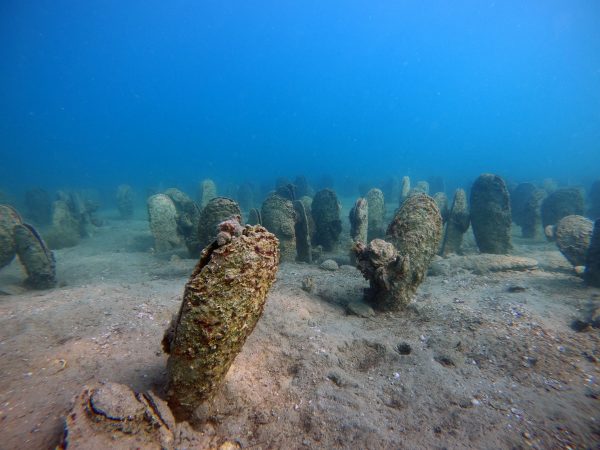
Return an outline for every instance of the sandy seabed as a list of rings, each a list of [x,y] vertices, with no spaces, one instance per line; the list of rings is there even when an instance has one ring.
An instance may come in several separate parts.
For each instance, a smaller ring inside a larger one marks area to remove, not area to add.
[[[362,449],[395,448],[417,449],[448,448],[597,448],[600,437],[600,330],[576,332],[569,325],[592,305],[600,302],[600,290],[586,287],[552,243],[515,239],[515,254],[536,258],[541,265],[536,270],[479,275],[460,270],[451,275],[428,276],[407,311],[363,317],[348,313],[346,304],[360,300],[367,283],[356,269],[347,265],[332,273],[314,265],[283,263],[267,301],[265,313],[226,377],[226,382],[210,406],[210,415],[189,438],[187,448],[215,446],[226,440],[239,442],[243,448],[343,448]],[[178,310],[185,283],[196,261],[179,256],[151,254],[152,241],[146,220],[111,220],[77,247],[56,251],[59,287],[46,291],[26,291],[20,287],[24,274],[17,261],[0,273],[0,301],[0,449],[42,449],[57,446],[63,431],[63,419],[74,397],[85,386],[102,380],[125,384],[137,391],[152,390],[164,397],[166,357],[159,344],[172,315]],[[311,293],[302,290],[302,280],[312,276],[315,288]]]

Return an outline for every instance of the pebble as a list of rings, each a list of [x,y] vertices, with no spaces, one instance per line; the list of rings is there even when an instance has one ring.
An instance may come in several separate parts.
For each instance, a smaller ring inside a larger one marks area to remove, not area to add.
[[[331,259],[327,259],[321,263],[319,267],[322,269],[330,271],[335,271],[339,269],[337,262]]]
[[[368,318],[374,316],[375,314],[374,310],[368,305],[361,301],[352,301],[346,306],[348,313],[356,315],[363,318]]]

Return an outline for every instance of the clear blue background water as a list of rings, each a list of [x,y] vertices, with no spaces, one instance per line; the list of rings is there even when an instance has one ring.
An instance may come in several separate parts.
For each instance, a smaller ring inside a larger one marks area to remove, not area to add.
[[[565,183],[585,183],[600,175],[600,1],[577,1],[267,1],[62,1],[4,0],[0,2],[0,189],[15,191],[29,187],[90,186],[113,188],[117,184],[194,186],[200,178],[260,179],[304,173],[314,177],[326,173],[355,180],[409,174],[416,178],[439,174],[450,180],[469,180],[485,170],[520,180],[554,177]]]

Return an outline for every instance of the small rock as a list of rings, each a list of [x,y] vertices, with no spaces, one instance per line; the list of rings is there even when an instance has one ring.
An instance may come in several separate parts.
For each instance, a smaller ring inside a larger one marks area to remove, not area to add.
[[[331,271],[335,271],[339,269],[339,267],[336,261],[331,259],[327,259],[320,264],[320,268],[326,270]]]
[[[523,357],[524,361],[522,365],[525,367],[530,368],[536,365],[538,360],[537,358],[528,356]]]
[[[366,304],[361,301],[351,301],[346,307],[348,313],[356,315],[363,318],[368,318],[374,316],[375,314],[374,310],[370,306]]]

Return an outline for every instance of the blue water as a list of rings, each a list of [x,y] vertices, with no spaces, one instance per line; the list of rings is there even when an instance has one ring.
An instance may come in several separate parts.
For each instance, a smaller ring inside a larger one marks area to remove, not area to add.
[[[140,189],[161,184],[193,190],[200,179],[211,176],[218,182],[273,179],[303,173],[313,180],[328,173],[337,183],[366,180],[375,184],[392,175],[411,175],[413,180],[441,174],[450,185],[466,184],[481,172],[496,172],[516,182],[554,177],[563,184],[586,184],[600,174],[600,3],[596,1],[271,1],[47,1],[1,0],[0,5],[0,189],[18,195],[29,187],[90,187],[113,192],[118,183],[129,183]]]

